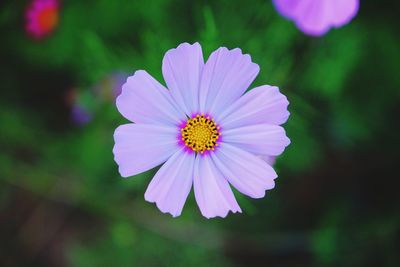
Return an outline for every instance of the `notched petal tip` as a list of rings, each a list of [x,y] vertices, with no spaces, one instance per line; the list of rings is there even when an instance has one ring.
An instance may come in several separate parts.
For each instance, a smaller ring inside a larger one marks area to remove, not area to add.
[[[170,215],[174,218],[180,216],[181,212],[175,213],[169,210],[162,206],[160,202],[153,196],[150,196],[150,195],[147,190],[144,195],[144,198],[147,202],[155,204],[156,208],[160,211],[165,214],[169,214]]]
[[[290,103],[286,95],[282,93],[279,87],[277,86],[271,86],[271,89],[275,90],[277,94],[278,94],[281,99],[280,101],[282,101],[284,110],[284,114],[283,117],[285,117],[280,124],[281,125],[287,122],[288,119],[290,115],[288,108],[290,104]]]
[[[196,42],[192,43],[192,44],[188,42],[183,42],[185,43],[181,43],[180,46],[179,44],[177,48],[182,47],[186,47],[184,46],[189,47],[196,46],[201,47],[200,43],[198,42]]]
[[[195,47],[199,48],[200,50],[202,49],[200,43],[198,42],[194,42],[193,44],[187,43],[189,42],[186,42],[179,44],[176,48],[172,48],[168,50],[167,51],[165,54],[166,55],[171,53],[175,53],[174,52],[179,50],[186,49],[190,48]]]
[[[206,219],[221,218],[225,218],[231,213],[233,214],[238,213],[242,213],[242,211],[239,206],[238,209],[234,209],[228,210],[220,214],[206,214],[201,211],[202,216],[206,218]]]
[[[251,198],[258,199],[264,198],[266,195],[267,191],[271,190],[275,188],[275,182],[276,178],[278,178],[277,174],[275,177],[272,177],[272,181],[270,185],[267,187],[265,187],[263,192],[259,194],[250,196],[251,195],[249,195]]]
[[[176,211],[174,212],[167,209],[163,207],[156,201],[152,202],[153,201],[149,201],[147,202],[154,203],[155,203],[157,208],[162,212],[162,213],[171,215],[174,218],[176,218],[180,216],[182,211]]]
[[[175,218],[181,215],[181,212],[173,212],[167,209],[160,204],[157,200],[155,196],[151,196],[151,195],[147,190],[144,195],[144,199],[148,202],[150,203],[154,203],[159,211],[163,212],[162,213],[171,215],[174,219]]]
[[[220,47],[216,50],[213,52],[218,52],[216,51],[223,52],[221,51],[233,54],[237,54],[239,56],[243,56],[250,61],[252,61],[251,55],[243,52],[241,48],[234,48],[230,49],[226,47],[222,46],[223,47]]]
[[[291,141],[289,137],[287,135],[285,128],[281,127],[283,126],[278,126],[283,135],[283,142],[284,146],[283,151],[289,144],[290,146]]]
[[[226,52],[226,53],[237,54],[237,56],[242,56],[246,61],[250,62],[258,68],[259,71],[259,66],[258,64],[253,62],[252,59],[251,55],[247,53],[243,53],[242,49],[240,48],[236,48],[230,49],[226,47],[221,47],[214,51],[215,52],[220,50]]]
[[[285,100],[287,107],[290,103],[286,95],[282,93],[280,87],[276,86],[271,86],[270,85],[271,89],[276,90],[277,94],[279,94],[284,100],[284,102]]]

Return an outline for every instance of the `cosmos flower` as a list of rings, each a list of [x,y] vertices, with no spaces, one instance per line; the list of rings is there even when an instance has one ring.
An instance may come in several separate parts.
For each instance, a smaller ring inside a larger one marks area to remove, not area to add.
[[[240,49],[227,50],[224,46],[213,52],[205,64],[200,44],[196,43],[192,45],[184,43],[166,53],[162,63],[162,71],[168,90],[145,71],[140,70],[127,79],[116,102],[119,112],[130,121],[135,122],[119,126],[114,133],[115,145],[113,151],[115,160],[119,166],[119,172],[124,177],[132,176],[163,164],[150,183],[145,193],[145,199],[150,202],[154,202],[161,211],[176,216],[180,215],[187,197],[193,185],[195,198],[202,214],[208,218],[219,216],[224,217],[230,212],[242,212],[233,194],[230,185],[234,187],[241,193],[253,198],[263,198],[266,190],[272,189],[277,175],[271,166],[261,156],[279,156],[290,142],[281,126],[289,116],[287,99],[276,86],[263,85],[244,93],[259,73],[259,66],[251,61],[250,55],[242,54]]]
[[[28,34],[34,38],[40,39],[48,35],[53,32],[58,23],[59,19],[59,4],[58,0],[32,0],[27,9],[25,15],[26,19],[26,23],[25,27]]]
[[[359,7],[359,0],[273,0],[277,10],[283,16],[294,21],[299,29],[305,33],[312,36],[322,36],[332,28],[338,28],[350,22],[353,17],[357,14]]]

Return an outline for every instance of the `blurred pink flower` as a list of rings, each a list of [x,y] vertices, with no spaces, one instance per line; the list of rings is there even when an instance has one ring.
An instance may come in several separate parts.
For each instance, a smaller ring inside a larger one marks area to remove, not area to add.
[[[32,0],[28,6],[25,15],[26,19],[26,23],[25,27],[28,34],[34,38],[40,39],[52,33],[58,24],[59,18],[59,0]]]
[[[258,156],[278,156],[290,142],[281,126],[288,118],[288,100],[275,86],[263,85],[245,93],[259,72],[259,66],[251,61],[250,56],[237,49],[229,50],[223,47],[213,52],[205,64],[200,44],[196,43],[192,45],[185,43],[166,52],[162,65],[162,71],[168,90],[145,71],[140,70],[127,79],[116,102],[119,112],[130,121],[135,122],[119,126],[114,133],[115,145],[113,151],[115,160],[119,166],[119,172],[124,177],[135,175],[163,164],[150,183],[145,194],[145,199],[150,202],[154,202],[161,211],[176,216],[180,215],[187,197],[193,185],[195,198],[202,214],[208,218],[219,216],[224,217],[230,212],[242,212],[231,190],[230,184],[240,192],[253,198],[261,198],[265,196],[265,191],[274,188],[277,175],[271,166]]]
[[[277,10],[283,16],[294,21],[299,29],[305,33],[312,36],[322,36],[332,28],[338,28],[350,22],[353,17],[357,14],[359,7],[359,0],[273,0]]]

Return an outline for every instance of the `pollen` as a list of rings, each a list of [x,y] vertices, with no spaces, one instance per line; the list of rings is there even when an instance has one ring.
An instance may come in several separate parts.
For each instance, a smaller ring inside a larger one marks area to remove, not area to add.
[[[188,120],[184,128],[181,129],[181,133],[182,139],[186,146],[190,148],[194,151],[202,154],[203,153],[208,150],[214,150],[216,146],[218,146],[217,142],[221,135],[220,131],[220,127],[215,123],[214,119],[211,118],[202,114],[189,119]]]

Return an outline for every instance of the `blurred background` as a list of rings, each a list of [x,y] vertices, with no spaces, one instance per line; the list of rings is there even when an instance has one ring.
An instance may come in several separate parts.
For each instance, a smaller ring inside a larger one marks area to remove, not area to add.
[[[362,1],[359,13],[351,23],[320,38],[305,37],[290,21],[280,17],[269,0],[234,1],[230,0],[208,1],[163,0],[141,1],[103,0],[90,1],[66,0],[59,3],[45,23],[49,31],[43,36],[34,35],[27,30],[26,13],[31,1],[0,1],[0,266],[69,266],[76,267],[119,266],[360,266],[400,266],[400,198],[395,181],[400,178],[396,166],[399,160],[400,38],[399,17],[400,3],[396,1]],[[276,186],[264,199],[255,200],[236,194],[244,214],[231,214],[225,219],[206,219],[202,217],[191,193],[181,216],[175,219],[158,211],[155,205],[145,202],[143,195],[147,185],[157,169],[126,179],[120,178],[112,153],[114,128],[127,122],[117,111],[114,100],[127,76],[139,69],[145,69],[162,83],[161,62],[165,52],[181,43],[201,42],[205,57],[220,46],[231,48],[239,47],[261,66],[261,72],[252,87],[264,84],[277,85],[289,99],[291,116],[285,127],[292,142],[283,155],[277,159],[275,167],[279,175]]]

